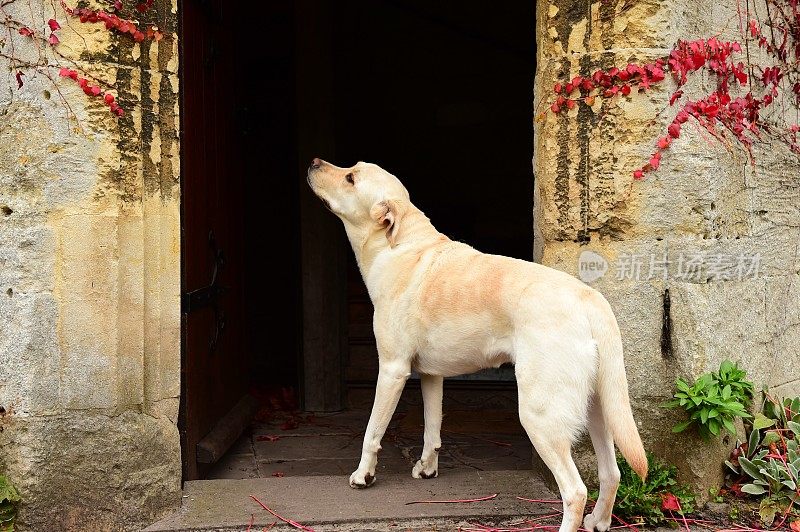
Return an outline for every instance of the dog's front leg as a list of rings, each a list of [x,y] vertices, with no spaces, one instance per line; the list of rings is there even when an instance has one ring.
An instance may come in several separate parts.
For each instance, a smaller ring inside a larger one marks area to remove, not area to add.
[[[438,476],[438,458],[441,445],[441,436],[443,385],[443,377],[421,374],[421,387],[424,405],[424,445],[421,457],[416,463],[412,471],[412,477],[428,479]]]
[[[361,458],[358,468],[350,477],[350,486],[354,488],[367,488],[375,481],[375,472],[377,461],[377,453],[381,448],[380,443],[397,405],[403,389],[410,374],[410,366],[396,362],[380,364],[374,404],[365,433]]]

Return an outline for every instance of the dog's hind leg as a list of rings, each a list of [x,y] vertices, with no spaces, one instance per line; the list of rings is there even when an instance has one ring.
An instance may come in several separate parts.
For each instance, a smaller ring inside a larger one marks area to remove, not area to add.
[[[588,342],[582,346],[570,339],[570,335],[558,333],[549,339],[529,339],[515,351],[516,364],[515,369],[518,385],[520,420],[540,457],[552,472],[558,485],[563,504],[563,518],[559,532],[575,532],[581,524],[587,496],[587,489],[571,456],[572,443],[585,425],[587,404],[594,374],[593,369],[595,362],[594,345]]]
[[[375,481],[375,471],[377,463],[377,453],[381,448],[380,443],[399,401],[403,389],[410,374],[410,366],[400,362],[385,363],[381,362],[379,368],[379,372],[374,403],[365,433],[361,458],[358,468],[350,477],[349,483],[352,488],[367,488]]]
[[[539,416],[521,412],[520,417],[522,424],[529,436],[539,456],[552,472],[558,485],[563,504],[563,518],[559,532],[575,532],[580,526],[587,497],[587,490],[581,478],[571,455],[571,437],[551,424],[546,416]]]
[[[421,458],[416,463],[412,471],[412,477],[428,479],[438,476],[438,457],[441,445],[441,436],[443,385],[443,377],[421,374],[421,387],[424,404],[424,444]]]
[[[610,527],[614,502],[620,479],[620,472],[616,462],[613,437],[605,424],[599,397],[595,397],[589,409],[589,431],[597,458],[600,490],[597,502],[591,514],[587,515],[584,521],[584,528],[590,531],[606,532]]]

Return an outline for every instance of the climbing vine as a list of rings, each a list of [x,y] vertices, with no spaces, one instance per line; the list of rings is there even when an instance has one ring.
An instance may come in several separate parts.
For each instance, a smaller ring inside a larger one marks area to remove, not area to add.
[[[68,18],[87,25],[102,24],[106,30],[120,37],[137,42],[148,40],[160,41],[163,35],[159,28],[151,24],[141,24],[135,18],[147,12],[152,6],[155,0],[143,0],[128,8],[121,0],[111,0],[96,4],[101,7],[91,8],[85,1],[73,6],[68,5],[65,0],[50,3],[52,18],[37,24],[35,11],[29,3],[23,10],[21,0],[0,0],[0,31],[5,30],[5,35],[0,34],[0,56],[10,63],[18,89],[22,89],[27,79],[38,74],[48,78],[71,114],[71,108],[61,92],[58,78],[70,80],[76,83],[88,97],[96,98],[109,108],[111,113],[120,118],[126,113],[113,89],[113,83],[102,80],[96,72],[86,70],[60,50],[62,25]]]
[[[678,42],[667,56],[645,64],[634,64],[597,71],[587,76],[577,76],[568,81],[555,83],[553,89],[554,99],[548,110],[557,115],[581,105],[594,106],[597,98],[609,99],[628,97],[634,92],[646,92],[670,78],[674,84],[668,107],[675,112],[664,133],[655,140],[654,150],[645,165],[632,171],[634,179],[643,179],[645,175],[658,169],[663,155],[680,135],[686,123],[691,119],[718,140],[725,141],[732,138],[745,149],[752,160],[752,145],[766,136],[780,139],[795,153],[800,154],[796,112],[800,107],[800,0],[765,0],[767,16],[763,22],[750,17],[745,27],[744,20],[749,13],[740,13],[740,28],[745,45],[738,42],[721,40],[716,37]],[[685,96],[683,87],[692,75],[701,71],[707,72],[714,81],[714,90],[697,100]],[[756,55],[766,60],[764,64],[749,60]],[[795,122],[789,120],[789,107],[795,110]],[[780,109],[768,116],[766,112],[780,103]]]

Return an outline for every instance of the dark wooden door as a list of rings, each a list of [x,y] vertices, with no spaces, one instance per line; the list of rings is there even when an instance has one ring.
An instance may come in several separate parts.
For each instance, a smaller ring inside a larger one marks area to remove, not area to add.
[[[244,243],[242,202],[243,178],[237,152],[240,132],[235,124],[237,104],[235,91],[230,90],[235,74],[233,66],[234,40],[230,38],[235,3],[222,0],[183,0],[181,4],[181,107],[183,342],[181,426],[183,442],[184,477],[188,480],[201,478],[210,464],[218,458],[246,423],[246,419],[231,420],[249,389],[248,372],[250,364],[244,345],[243,259]],[[214,438],[211,450],[202,451],[197,445]]]

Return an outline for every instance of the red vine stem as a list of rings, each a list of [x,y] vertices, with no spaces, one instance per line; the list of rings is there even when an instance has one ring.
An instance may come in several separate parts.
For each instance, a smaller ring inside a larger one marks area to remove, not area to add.
[[[498,493],[487,496],[478,498],[470,499],[439,500],[430,500],[414,501],[405,503],[406,505],[419,504],[438,504],[461,503],[465,503],[478,502],[490,500],[495,499],[498,495]]]
[[[267,511],[275,517],[288,524],[298,529],[303,530],[307,532],[315,532],[314,529],[305,526],[297,522],[290,519],[284,517],[278,514],[274,511],[268,507],[256,497],[254,495],[250,495],[251,498],[260,505],[263,509]]]

